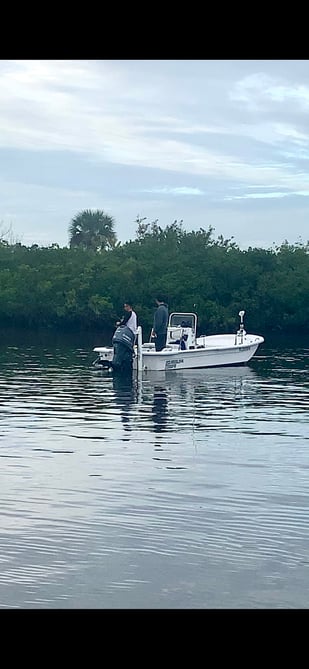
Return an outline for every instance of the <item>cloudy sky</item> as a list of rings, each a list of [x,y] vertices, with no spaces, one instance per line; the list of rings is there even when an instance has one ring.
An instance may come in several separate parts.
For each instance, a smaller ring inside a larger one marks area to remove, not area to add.
[[[232,237],[243,249],[249,245],[270,247],[287,239],[291,242],[308,240],[309,181],[309,61],[241,60],[152,60],[82,61],[24,60],[20,61],[0,61],[0,232],[11,225],[16,239],[27,245],[34,243],[45,245],[56,242],[62,246],[68,244],[68,227],[72,216],[84,208],[101,208],[115,217],[117,237],[123,241],[135,237],[136,215],[158,220],[162,226],[181,218],[187,230],[213,225],[216,236]]]

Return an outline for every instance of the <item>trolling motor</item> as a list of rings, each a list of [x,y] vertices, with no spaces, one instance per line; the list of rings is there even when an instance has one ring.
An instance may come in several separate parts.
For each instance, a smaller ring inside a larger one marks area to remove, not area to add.
[[[244,322],[243,320],[245,312],[246,311],[242,310],[239,313],[240,319],[240,323],[239,328],[235,336],[235,345],[239,344],[237,343],[243,344],[243,339],[246,334],[246,332],[244,328]],[[239,341],[238,342],[238,337],[241,340]]]

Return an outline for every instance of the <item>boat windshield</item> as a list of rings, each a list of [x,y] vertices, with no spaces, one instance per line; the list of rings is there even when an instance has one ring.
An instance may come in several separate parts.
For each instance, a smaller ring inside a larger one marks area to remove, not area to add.
[[[175,313],[170,315],[170,324],[169,322],[170,327],[174,327],[193,328],[195,331],[195,325],[196,317],[194,314],[176,313]]]

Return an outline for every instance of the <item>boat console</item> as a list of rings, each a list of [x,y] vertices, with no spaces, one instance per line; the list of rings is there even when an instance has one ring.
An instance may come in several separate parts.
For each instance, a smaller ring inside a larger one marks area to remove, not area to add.
[[[188,350],[196,347],[196,340],[197,318],[196,314],[192,313],[183,313],[175,312],[170,314],[167,331],[167,348],[176,344],[182,350]]]

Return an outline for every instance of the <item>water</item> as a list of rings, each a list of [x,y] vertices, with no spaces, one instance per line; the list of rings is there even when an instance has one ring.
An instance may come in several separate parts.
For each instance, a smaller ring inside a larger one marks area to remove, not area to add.
[[[107,377],[91,368],[92,346],[101,343],[88,336],[87,340],[27,338],[9,336],[0,349],[0,607],[9,608],[307,608],[309,604],[309,522],[308,345],[291,343],[264,344],[247,367],[150,374],[132,385]]]

